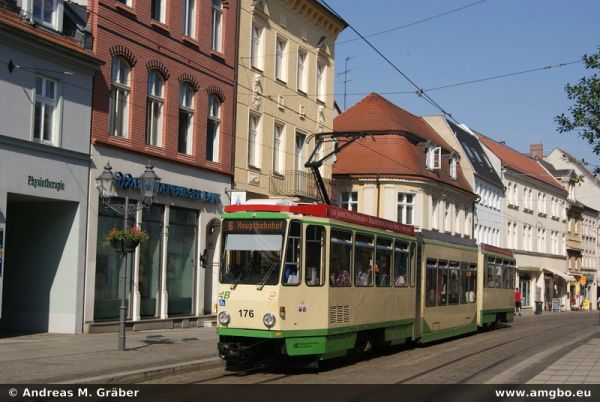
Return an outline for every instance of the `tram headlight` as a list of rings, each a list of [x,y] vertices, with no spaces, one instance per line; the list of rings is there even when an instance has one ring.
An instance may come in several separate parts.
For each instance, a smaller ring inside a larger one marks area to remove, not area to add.
[[[228,312],[224,311],[223,311],[218,314],[218,320],[221,325],[228,325],[230,322],[230,315]]]
[[[270,328],[274,326],[276,321],[275,315],[271,313],[266,313],[263,317],[263,324],[268,328]]]

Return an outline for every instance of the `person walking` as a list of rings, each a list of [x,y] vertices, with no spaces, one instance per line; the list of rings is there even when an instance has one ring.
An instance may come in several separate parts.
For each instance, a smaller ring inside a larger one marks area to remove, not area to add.
[[[515,290],[514,300],[515,298],[515,315],[517,315],[521,316],[521,312],[522,300],[521,293],[518,287]]]

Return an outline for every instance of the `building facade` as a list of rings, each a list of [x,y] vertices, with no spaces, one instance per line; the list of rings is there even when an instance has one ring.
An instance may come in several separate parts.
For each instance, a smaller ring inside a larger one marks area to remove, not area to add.
[[[1,0],[0,8],[0,95],[0,199],[0,329],[69,333],[81,332],[83,324],[82,300],[84,291],[87,214],[87,192],[90,157],[90,127],[93,79],[94,73],[101,64],[86,47],[90,42],[86,33],[75,28],[85,24],[85,9],[61,0],[42,4],[38,2]]]
[[[308,201],[318,199],[312,175],[303,166],[318,145],[315,140],[308,141],[311,134],[332,131],[334,102],[333,89],[335,75],[334,71],[334,43],[339,33],[346,27],[346,23],[315,0],[284,1],[280,0],[241,0],[237,88],[234,190],[246,192],[246,198],[293,197]],[[322,174],[328,182],[331,177],[331,164],[322,167]],[[321,145],[317,152],[323,153],[331,150],[332,143]]]
[[[566,264],[567,192],[559,181],[535,159],[516,151],[502,143],[497,142],[479,134],[479,138],[487,151],[495,155],[501,162],[501,176],[506,192],[505,201],[502,207],[504,247],[513,250],[517,261],[519,287],[523,296],[523,307],[533,307],[536,302],[541,302],[545,308],[550,308],[553,299],[560,299],[562,308],[568,308],[570,301],[570,290],[568,285],[573,278],[567,273]]]
[[[95,76],[92,124],[92,162],[89,175],[89,218],[86,271],[85,330],[92,331],[119,318],[119,276],[123,265],[119,255],[104,243],[104,236],[113,227],[122,229],[125,217],[109,207],[127,203],[140,206],[126,224],[143,228],[151,235],[127,261],[129,320],[134,327],[147,328],[153,325],[187,325],[214,311],[216,274],[215,253],[218,229],[218,217],[227,201],[226,190],[231,186],[233,137],[234,92],[238,4],[237,0],[177,1],[158,0],[150,2],[100,0],[91,3],[95,54],[106,63]],[[161,180],[156,202],[149,208],[142,208],[138,179],[149,160]],[[109,162],[116,180],[116,190],[111,199],[101,199],[95,181]]]
[[[424,116],[425,121],[460,154],[460,164],[466,179],[477,196],[474,211],[474,237],[478,244],[483,243],[502,248],[503,241],[502,234],[502,206],[504,202],[504,188],[498,172],[500,172],[500,162],[498,158],[485,152],[474,132],[464,125],[459,125],[442,116]]]
[[[467,238],[473,238],[473,205],[475,197],[459,163],[460,155],[421,118],[409,113],[376,94],[372,93],[338,116],[334,122],[334,128],[337,133],[377,132],[381,135],[359,139],[338,153],[334,169],[339,205],[344,208],[402,223],[414,225],[417,230],[423,229],[434,230]]]

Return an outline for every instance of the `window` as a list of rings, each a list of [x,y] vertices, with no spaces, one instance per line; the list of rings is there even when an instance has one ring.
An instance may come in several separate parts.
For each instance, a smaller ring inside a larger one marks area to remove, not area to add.
[[[392,272],[390,271],[392,266],[392,239],[377,238],[376,247],[376,266],[375,270],[376,280],[375,282],[377,287],[390,287],[392,279]],[[405,276],[404,278],[406,283]]]
[[[184,17],[183,15],[184,23],[184,34],[190,37],[195,38],[195,0],[184,0]]]
[[[193,118],[194,110],[194,92],[191,86],[185,83],[180,86],[179,105],[179,115],[178,138],[178,152],[190,155],[192,152]]]
[[[331,287],[347,287],[351,286],[350,275],[350,267],[352,259],[352,233],[335,229],[332,228],[330,238],[330,273],[329,278]]]
[[[355,257],[354,263],[355,281],[355,286],[359,287],[372,286],[373,282],[374,242],[373,236],[361,234],[356,234],[355,249],[354,255]]]
[[[33,136],[34,140],[51,143],[56,143],[56,121],[58,117],[57,111],[58,107],[57,82],[48,78],[36,76],[35,98],[34,125]]]
[[[477,265],[475,264],[470,264],[466,262],[460,262],[460,287],[459,291],[460,295],[460,303],[473,303],[476,301]]]
[[[162,140],[163,112],[162,110],[164,102],[163,93],[164,82],[161,76],[158,72],[152,70],[148,72],[147,93],[147,105],[146,128],[146,145],[161,146]]]
[[[435,306],[436,302],[437,276],[437,260],[433,259],[427,259],[426,264],[426,270],[425,287],[426,293],[425,295],[426,299],[425,304],[427,307],[431,307]]]
[[[448,297],[448,304],[459,304],[459,270],[460,266],[459,262],[451,261],[449,263],[448,287],[447,285]]]
[[[222,51],[222,27],[223,9],[221,0],[212,0],[212,10],[211,43],[211,49],[220,52]]]
[[[130,66],[123,58],[117,57],[112,59],[111,76],[110,111],[110,134],[115,136],[124,137],[128,137],[129,100],[130,90]]]
[[[284,125],[276,122],[274,125],[274,133],[273,156],[273,171],[277,174],[283,174],[284,166],[284,148],[283,144],[284,136]]]
[[[214,93],[208,96],[208,107],[207,130],[206,161],[219,162],[219,145],[220,137],[221,115],[221,103],[219,98]]]
[[[162,23],[166,23],[166,0],[152,0],[151,5],[151,18]]]
[[[325,102],[326,88],[326,66],[322,62],[318,62],[317,65],[316,89],[316,99],[320,101]]]
[[[120,2],[123,4],[124,4],[130,7],[132,6],[132,0],[117,0]]]
[[[408,286],[408,276],[409,256],[408,243],[404,242],[396,241],[394,245],[394,286],[399,287],[404,287]]]
[[[297,89],[302,92],[306,94],[307,92],[307,54],[304,50],[299,50],[298,53],[297,79]]]
[[[447,291],[448,269],[448,261],[443,260],[439,260],[438,265],[438,276],[437,281],[436,300],[436,304],[439,306],[447,305],[448,300],[447,299]]]
[[[441,147],[436,147],[431,145],[427,147],[426,161],[426,165],[427,169],[433,170],[440,169],[441,165]]]
[[[405,193],[398,193],[397,212],[397,221],[404,224],[413,224],[413,205],[414,195]]]
[[[325,228],[320,226],[309,225],[306,230],[306,274],[305,272],[306,284],[309,286],[318,286],[324,284],[325,239]]]
[[[260,123],[260,117],[257,115],[251,114],[249,120],[248,145],[248,165],[254,167],[258,167],[259,160],[258,153],[259,151],[257,142],[258,142],[259,131]]]
[[[283,279],[282,283],[285,285],[299,285],[301,282],[301,258],[302,250],[301,248],[302,240],[301,236],[302,226],[301,222],[297,221],[291,221],[290,226],[286,249],[285,260],[285,264],[283,274]]]
[[[58,6],[59,8],[59,0],[33,0],[32,16],[35,21],[51,28],[55,30],[59,29],[58,23],[59,13]]]
[[[251,44],[251,52],[250,56],[251,62],[251,67],[261,70],[263,69],[263,62],[264,58],[263,51],[263,27],[256,25],[256,23],[252,23]]]
[[[277,37],[276,44],[275,74],[275,78],[283,82],[287,82],[287,41],[281,37]]]
[[[341,195],[341,207],[352,211],[357,212],[358,202],[358,193],[355,191],[350,191],[348,192],[342,192]]]
[[[453,180],[457,180],[457,172],[458,160],[457,158],[453,156],[450,161],[450,175]]]

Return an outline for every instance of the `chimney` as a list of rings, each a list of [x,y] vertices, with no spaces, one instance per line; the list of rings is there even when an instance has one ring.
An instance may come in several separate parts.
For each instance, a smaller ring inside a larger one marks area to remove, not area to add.
[[[532,158],[542,160],[544,155],[543,154],[543,145],[544,144],[541,143],[537,144],[531,144],[530,147],[530,155]]]

